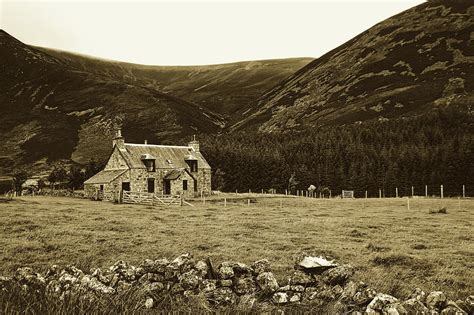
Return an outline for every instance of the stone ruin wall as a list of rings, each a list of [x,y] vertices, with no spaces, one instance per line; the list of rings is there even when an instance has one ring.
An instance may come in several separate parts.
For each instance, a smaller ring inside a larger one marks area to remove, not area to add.
[[[102,296],[110,297],[134,289],[142,301],[142,309],[156,308],[164,297],[172,296],[178,299],[186,299],[199,298],[207,303],[207,308],[211,310],[228,309],[248,311],[274,310],[283,307],[305,307],[311,310],[330,309],[329,313],[349,314],[474,314],[474,294],[464,300],[452,301],[442,292],[436,291],[427,294],[417,287],[408,298],[400,299],[377,291],[365,284],[353,279],[354,269],[351,265],[340,265],[321,257],[301,256],[295,264],[294,272],[286,278],[285,283],[279,283],[272,272],[270,263],[265,259],[259,260],[250,265],[234,262],[223,262],[215,267],[210,259],[204,260],[194,260],[190,254],[184,254],[171,261],[166,259],[146,260],[138,266],[133,266],[120,260],[108,269],[93,269],[89,274],[71,266],[62,269],[53,265],[44,276],[27,267],[21,268],[11,277],[0,277],[0,293],[19,288],[27,294],[42,291],[48,296],[61,300],[74,295],[88,296],[93,299]]]

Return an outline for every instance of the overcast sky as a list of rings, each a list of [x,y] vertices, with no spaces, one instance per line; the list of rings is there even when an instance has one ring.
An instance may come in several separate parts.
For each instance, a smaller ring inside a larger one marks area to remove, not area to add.
[[[0,27],[25,43],[81,53],[104,58],[137,63],[160,65],[187,65],[210,64],[247,60],[296,57],[317,57],[334,48],[375,24],[387,18],[424,1],[420,0],[384,0],[360,1],[354,0],[298,1],[228,1],[224,0],[212,2],[196,1],[160,1],[104,0],[100,1],[82,0],[0,0]]]

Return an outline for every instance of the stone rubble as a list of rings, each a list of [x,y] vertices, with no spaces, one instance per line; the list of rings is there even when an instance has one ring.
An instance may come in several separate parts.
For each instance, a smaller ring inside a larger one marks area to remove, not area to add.
[[[341,265],[321,257],[306,256],[297,260],[293,274],[285,281],[280,280],[281,285],[271,270],[270,262],[265,259],[259,260],[250,265],[225,261],[214,268],[210,259],[196,261],[189,252],[180,256],[170,262],[166,259],[147,259],[138,266],[133,266],[123,261],[118,261],[108,269],[93,269],[89,275],[71,265],[62,269],[53,264],[44,276],[27,267],[19,268],[12,277],[0,277],[0,293],[19,287],[25,294],[42,292],[61,301],[75,294],[91,300],[98,295],[111,296],[134,288],[143,295],[143,309],[157,308],[161,297],[173,295],[181,298],[202,297],[213,308],[233,306],[240,310],[249,310],[258,305],[269,307],[273,304],[276,307],[291,305],[305,305],[315,308],[331,305],[334,313],[371,314],[474,314],[474,296],[469,296],[465,300],[451,301],[443,292],[435,291],[428,294],[417,288],[404,300],[376,291],[365,284],[351,279],[354,274],[354,268],[349,265]]]

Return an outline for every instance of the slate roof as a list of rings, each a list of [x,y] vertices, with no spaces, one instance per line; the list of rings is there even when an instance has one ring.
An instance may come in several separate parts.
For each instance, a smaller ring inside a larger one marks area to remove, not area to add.
[[[127,171],[128,170],[121,169],[123,170],[103,170],[96,174],[92,177],[85,181],[84,184],[100,184],[109,183],[113,180]]]
[[[192,147],[184,146],[171,146],[161,145],[139,144],[135,144],[125,143],[125,150],[119,150],[129,166],[132,168],[146,168],[141,157],[144,155],[152,155],[155,159],[155,167],[158,169],[184,169],[189,167],[185,160],[191,154],[198,162],[198,168],[207,169],[211,168],[203,156],[200,152],[195,152]]]
[[[179,170],[173,170],[167,174],[164,178],[165,179],[173,180],[178,179],[181,175],[181,171]]]

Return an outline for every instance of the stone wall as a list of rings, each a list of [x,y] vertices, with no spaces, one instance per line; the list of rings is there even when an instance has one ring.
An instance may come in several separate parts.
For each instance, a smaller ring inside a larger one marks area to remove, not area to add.
[[[115,147],[104,169],[107,170],[122,169],[126,169],[129,167],[128,166],[125,160],[120,153],[118,148],[116,147]]]
[[[265,259],[256,261],[250,265],[234,262],[223,262],[215,267],[211,260],[194,260],[190,254],[184,254],[171,261],[166,259],[146,260],[138,266],[133,266],[120,260],[108,269],[94,269],[88,274],[72,266],[61,269],[53,265],[44,276],[27,267],[21,268],[11,277],[0,277],[0,293],[20,288],[26,295],[44,292],[47,296],[63,301],[74,295],[87,296],[93,299],[102,296],[112,296],[129,290],[136,293],[142,301],[141,308],[153,308],[170,296],[181,300],[197,298],[201,301],[205,301],[207,309],[261,310],[271,311],[283,307],[308,308],[313,311],[325,310],[331,313],[342,314],[473,314],[474,310],[474,296],[470,296],[463,300],[451,301],[443,292],[435,291],[427,294],[418,288],[414,289],[411,295],[403,299],[378,292],[364,283],[353,280],[354,270],[350,265],[342,265],[321,257],[302,256],[297,259],[292,274],[280,279],[288,279],[279,282],[273,273],[269,261]]]

